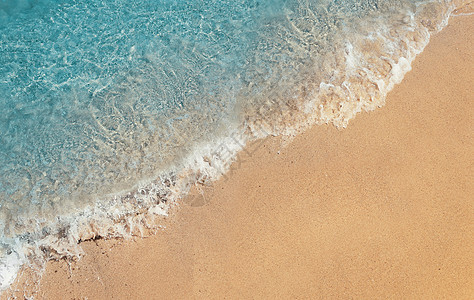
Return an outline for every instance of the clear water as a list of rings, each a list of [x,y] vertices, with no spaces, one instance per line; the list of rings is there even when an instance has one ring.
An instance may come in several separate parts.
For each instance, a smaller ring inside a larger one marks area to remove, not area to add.
[[[74,248],[78,240],[100,235],[119,235],[132,232],[130,224],[143,221],[131,220],[124,225],[123,219],[138,214],[165,212],[168,205],[196,180],[217,178],[221,170],[216,166],[227,166],[224,154],[214,150],[233,133],[239,132],[242,144],[258,135],[292,133],[312,124],[331,122],[342,127],[359,111],[382,105],[386,94],[410,67],[410,62],[426,45],[430,33],[442,28],[450,8],[449,1],[395,0],[243,0],[224,1],[144,0],[34,0],[0,1],[0,287],[7,287],[21,263],[44,257],[75,255]],[[233,155],[239,149],[234,147],[228,151]]]

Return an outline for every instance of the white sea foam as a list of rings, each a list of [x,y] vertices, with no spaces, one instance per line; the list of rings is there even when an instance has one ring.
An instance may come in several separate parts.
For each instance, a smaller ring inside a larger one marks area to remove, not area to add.
[[[8,287],[14,282],[19,271],[23,264],[27,262],[27,259],[21,255],[22,251],[21,246],[20,246],[10,252],[9,254],[5,253],[0,259],[0,290],[6,289]]]

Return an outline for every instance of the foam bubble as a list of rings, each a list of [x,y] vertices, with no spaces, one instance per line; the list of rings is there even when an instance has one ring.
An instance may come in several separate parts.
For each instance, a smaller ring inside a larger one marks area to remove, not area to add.
[[[19,271],[23,264],[27,262],[27,259],[21,254],[22,246],[19,245],[19,241],[18,240],[14,242],[17,249],[12,249],[11,246],[7,248],[1,248],[2,253],[0,255],[0,291],[5,289],[9,287],[14,281]]]

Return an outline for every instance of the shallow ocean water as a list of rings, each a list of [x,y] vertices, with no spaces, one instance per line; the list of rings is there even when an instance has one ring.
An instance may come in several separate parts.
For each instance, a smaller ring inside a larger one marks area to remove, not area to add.
[[[214,180],[226,171],[234,156],[248,141],[268,135],[295,134],[314,124],[332,123],[342,128],[358,112],[382,106],[386,94],[410,68],[410,63],[428,42],[430,34],[443,28],[452,7],[451,1],[419,0],[268,0],[238,1],[104,0],[71,1],[34,0],[12,1],[0,0],[0,205],[0,288],[5,288],[13,281],[21,265],[41,266],[45,259],[78,256],[81,252],[76,242],[98,236],[120,236],[138,234],[152,223],[150,215],[165,214],[169,206],[183,196],[192,183]]]

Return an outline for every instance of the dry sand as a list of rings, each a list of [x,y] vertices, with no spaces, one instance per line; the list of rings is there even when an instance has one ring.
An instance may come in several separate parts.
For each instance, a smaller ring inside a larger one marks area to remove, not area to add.
[[[50,299],[167,298],[438,298],[474,299],[474,212],[473,208],[474,126],[474,15],[451,18],[449,26],[435,37],[413,65],[413,69],[389,95],[386,106],[373,112],[361,114],[342,131],[330,126],[318,126],[297,137],[285,149],[278,138],[267,139],[250,158],[246,153],[229,178],[204,189],[204,197],[195,192],[167,221],[167,229],[149,238],[131,241],[101,240],[83,243],[86,253],[82,260],[69,266],[64,262],[49,262],[36,297]]]

